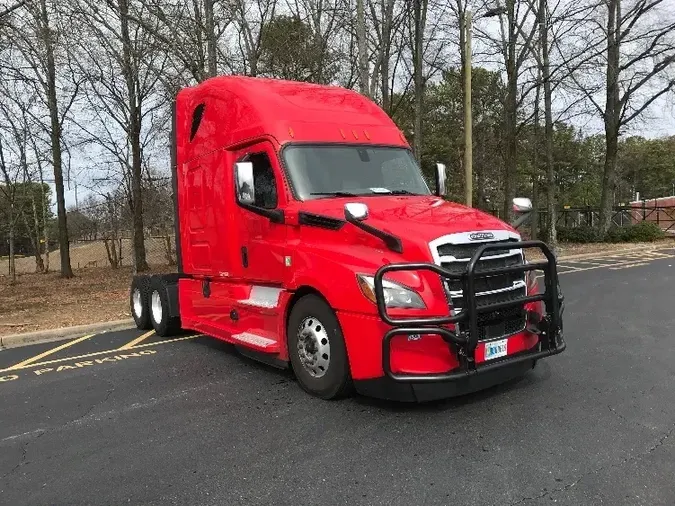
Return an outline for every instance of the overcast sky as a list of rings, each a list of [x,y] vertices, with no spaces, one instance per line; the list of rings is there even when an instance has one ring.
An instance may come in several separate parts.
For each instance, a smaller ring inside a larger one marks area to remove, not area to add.
[[[675,135],[675,93],[671,92],[656,102],[637,119],[632,122],[623,135],[638,135],[648,138],[652,138]],[[88,153],[87,160],[83,157],[73,161],[73,175],[83,186],[78,186],[77,195],[80,204],[89,191],[86,187],[91,185],[91,181],[86,180],[93,178],[91,166],[96,167],[96,159]],[[593,114],[576,117],[568,121],[580,130],[586,135],[590,135],[604,132],[602,121],[596,110]],[[474,33],[484,30],[496,36],[499,32],[499,23],[498,18],[482,18],[474,21]],[[491,64],[481,61],[480,54],[486,49],[481,44],[480,38],[475,34],[473,50],[475,54],[474,59],[474,65],[481,65],[495,70],[503,68],[497,63]],[[157,153],[155,163],[162,170],[169,174],[168,165],[168,146],[165,153]],[[675,11],[675,0],[663,0],[660,6],[661,11],[669,18]],[[76,204],[76,193],[73,183],[66,189],[66,205],[70,207]],[[601,93],[596,99],[600,104],[604,106],[604,97]],[[561,0],[555,4],[560,5],[576,0]],[[554,110],[556,105],[554,96]],[[78,171],[81,175],[77,176]]]

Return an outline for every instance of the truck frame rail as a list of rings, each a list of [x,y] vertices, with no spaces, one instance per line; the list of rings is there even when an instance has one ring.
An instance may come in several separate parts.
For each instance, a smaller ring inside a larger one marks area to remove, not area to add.
[[[539,249],[547,260],[478,271],[477,266],[486,251],[503,248],[504,244],[500,242],[486,243],[477,248],[463,273],[453,273],[434,263],[402,263],[385,265],[379,268],[374,277],[374,289],[379,318],[392,327],[384,336],[382,344],[382,364],[385,375],[397,382],[431,382],[453,380],[489,371],[506,365],[536,360],[560,353],[566,348],[562,330],[562,314],[564,310],[564,298],[560,290],[555,255],[543,241],[522,241],[508,244],[510,249]],[[387,312],[384,293],[383,278],[389,272],[429,270],[440,276],[441,281],[461,281],[463,288],[461,310],[448,316],[416,318],[392,318]],[[536,301],[544,302],[544,310],[541,319],[526,329],[540,336],[536,351],[524,351],[488,364],[477,365],[474,356],[479,342],[478,319],[480,314],[521,306]],[[460,366],[446,373],[415,375],[394,373],[391,368],[391,341],[395,336],[416,334],[439,335],[455,350],[459,358]],[[494,303],[478,304],[476,294],[476,279],[510,273],[523,273],[537,270],[544,271],[544,292]],[[460,324],[466,330],[451,330],[444,326]]]

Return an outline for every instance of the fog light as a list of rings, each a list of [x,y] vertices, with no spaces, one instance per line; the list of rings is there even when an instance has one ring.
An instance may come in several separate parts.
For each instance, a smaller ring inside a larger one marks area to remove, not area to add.
[[[542,320],[542,315],[535,311],[527,310],[526,313],[526,330],[529,332],[537,335],[541,333],[540,327],[539,326]]]
[[[526,317],[528,325],[529,324],[536,325],[540,322],[542,318],[540,314],[536,312],[531,310],[527,310],[526,313]]]

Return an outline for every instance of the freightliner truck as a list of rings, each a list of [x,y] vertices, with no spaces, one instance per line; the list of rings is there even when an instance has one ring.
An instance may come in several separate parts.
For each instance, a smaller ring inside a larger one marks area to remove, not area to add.
[[[139,329],[154,329],[159,336],[192,331],[231,343],[243,354],[277,367],[290,368],[303,390],[322,399],[340,398],[354,391],[368,396],[415,402],[450,397],[489,387],[525,375],[540,360],[565,350],[562,328],[563,299],[558,282],[555,256],[544,242],[522,240],[517,223],[508,224],[489,214],[444,200],[446,168],[437,163],[434,192],[429,188],[402,132],[383,110],[365,96],[340,87],[240,76],[221,76],[180,90],[175,97],[172,132],[172,150],[177,262],[177,273],[134,277],[130,292],[131,311]],[[512,201],[520,223],[527,218],[532,204],[526,197]],[[541,261],[527,262],[525,251],[539,250]]]

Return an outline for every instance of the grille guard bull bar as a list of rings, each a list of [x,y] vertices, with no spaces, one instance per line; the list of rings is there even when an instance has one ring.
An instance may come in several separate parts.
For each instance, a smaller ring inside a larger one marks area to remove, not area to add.
[[[374,288],[378,312],[381,319],[392,327],[384,336],[382,346],[382,364],[385,375],[396,382],[431,382],[455,380],[482,373],[520,362],[535,360],[561,353],[566,348],[562,330],[562,314],[564,310],[564,298],[560,290],[555,256],[546,244],[540,241],[509,242],[509,249],[540,249],[547,261],[476,271],[477,264],[487,250],[504,249],[504,244],[499,242],[484,244],[476,250],[462,274],[453,273],[433,263],[403,263],[386,265],[379,268],[374,277]],[[442,279],[461,281],[463,288],[463,301],[461,311],[453,316],[422,318],[392,318],[387,313],[384,296],[383,277],[387,272],[429,270],[439,275]],[[478,314],[515,307],[542,300],[545,306],[542,318],[535,328],[528,328],[539,335],[538,350],[521,352],[504,358],[489,364],[477,366],[474,357],[478,342]],[[456,352],[461,366],[447,373],[418,375],[396,374],[391,369],[390,353],[391,341],[396,336],[414,334],[440,335]],[[523,273],[535,270],[544,270],[545,292],[491,304],[478,304],[475,290],[476,279],[507,273]],[[440,325],[463,323],[467,330],[456,333]]]

